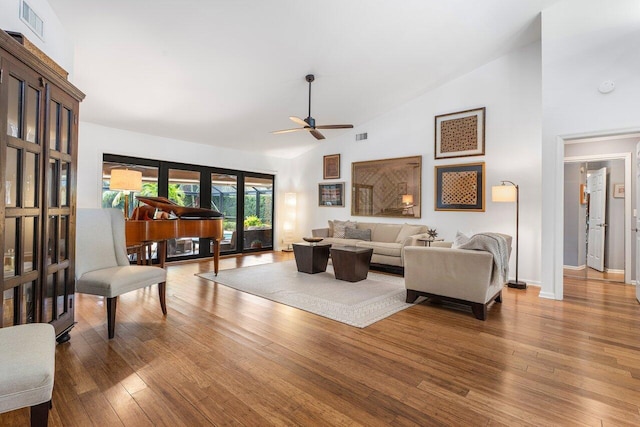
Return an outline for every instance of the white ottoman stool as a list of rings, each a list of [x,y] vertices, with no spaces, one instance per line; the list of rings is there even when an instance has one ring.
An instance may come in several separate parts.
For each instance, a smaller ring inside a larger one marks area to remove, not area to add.
[[[55,362],[55,335],[54,328],[49,324],[35,323],[8,327],[0,328],[0,413],[6,412],[25,407],[31,407],[31,426],[47,426],[54,382]]]

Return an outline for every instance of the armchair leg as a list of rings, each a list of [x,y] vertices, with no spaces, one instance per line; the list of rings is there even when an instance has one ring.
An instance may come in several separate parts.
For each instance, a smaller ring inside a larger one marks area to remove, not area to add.
[[[107,298],[107,310],[108,332],[108,339],[114,339],[115,327],[116,308],[117,304],[117,296],[112,298]]]
[[[502,291],[500,291],[495,298],[495,302],[500,303],[502,303]]]
[[[158,284],[158,288],[160,303],[162,311],[165,316],[167,315],[166,302],[166,282],[163,282]]]
[[[480,320],[486,320],[487,312],[487,304],[473,303],[471,305],[472,311],[475,317]]]
[[[419,295],[418,291],[407,289],[406,292],[407,292],[406,299],[406,303],[412,303],[416,301],[418,299]]]
[[[30,407],[30,423],[31,427],[46,427],[48,424],[48,420],[49,410],[51,406],[51,401],[47,401],[40,404],[36,405]]]

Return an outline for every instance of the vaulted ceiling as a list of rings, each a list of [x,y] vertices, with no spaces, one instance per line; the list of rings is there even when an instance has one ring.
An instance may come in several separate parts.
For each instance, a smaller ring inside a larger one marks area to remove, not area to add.
[[[72,81],[87,94],[80,113],[83,121],[153,135],[244,150],[257,150],[265,154],[290,158],[321,144],[305,131],[273,136],[270,131],[295,127],[288,116],[307,117],[308,86],[303,76],[314,73],[311,111],[318,124],[354,123],[356,130],[324,130],[327,140],[347,132],[357,133],[357,127],[451,79],[540,38],[539,12],[555,0],[168,0],[48,0],[76,45]]]

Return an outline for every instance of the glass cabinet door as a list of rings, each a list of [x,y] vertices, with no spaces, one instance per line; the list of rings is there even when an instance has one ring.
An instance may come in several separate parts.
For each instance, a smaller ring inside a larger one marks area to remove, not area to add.
[[[72,207],[75,202],[76,163],[77,113],[78,104],[75,100],[55,86],[50,85],[47,103],[49,114],[44,133],[46,150],[44,151],[46,170],[44,181],[46,192],[44,211],[46,220],[43,225],[44,263],[46,269],[42,295],[42,312],[43,320],[52,323],[56,328],[56,333],[59,334],[72,326],[73,313],[74,281],[75,236],[72,232]]]
[[[7,326],[38,321],[39,316],[36,310],[36,293],[40,286],[40,274],[42,267],[39,262],[41,219],[39,194],[41,187],[39,183],[42,155],[43,105],[45,93],[38,76],[30,70],[2,60],[2,67],[7,79],[7,96],[0,103],[6,113],[6,135],[2,136],[5,156],[1,159],[4,172],[1,204],[4,206],[2,249],[3,255],[3,268],[2,285],[0,326]]]

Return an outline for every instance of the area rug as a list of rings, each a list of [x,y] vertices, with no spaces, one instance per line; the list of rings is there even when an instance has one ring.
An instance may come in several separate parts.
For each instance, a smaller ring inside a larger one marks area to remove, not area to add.
[[[299,273],[294,260],[220,271],[217,278],[213,272],[201,274],[199,276],[229,287],[338,321],[356,327],[363,328],[411,306],[405,302],[406,294],[403,277],[394,276],[370,272],[366,280],[353,283],[335,279],[331,265],[328,266],[326,272],[314,274]]]

